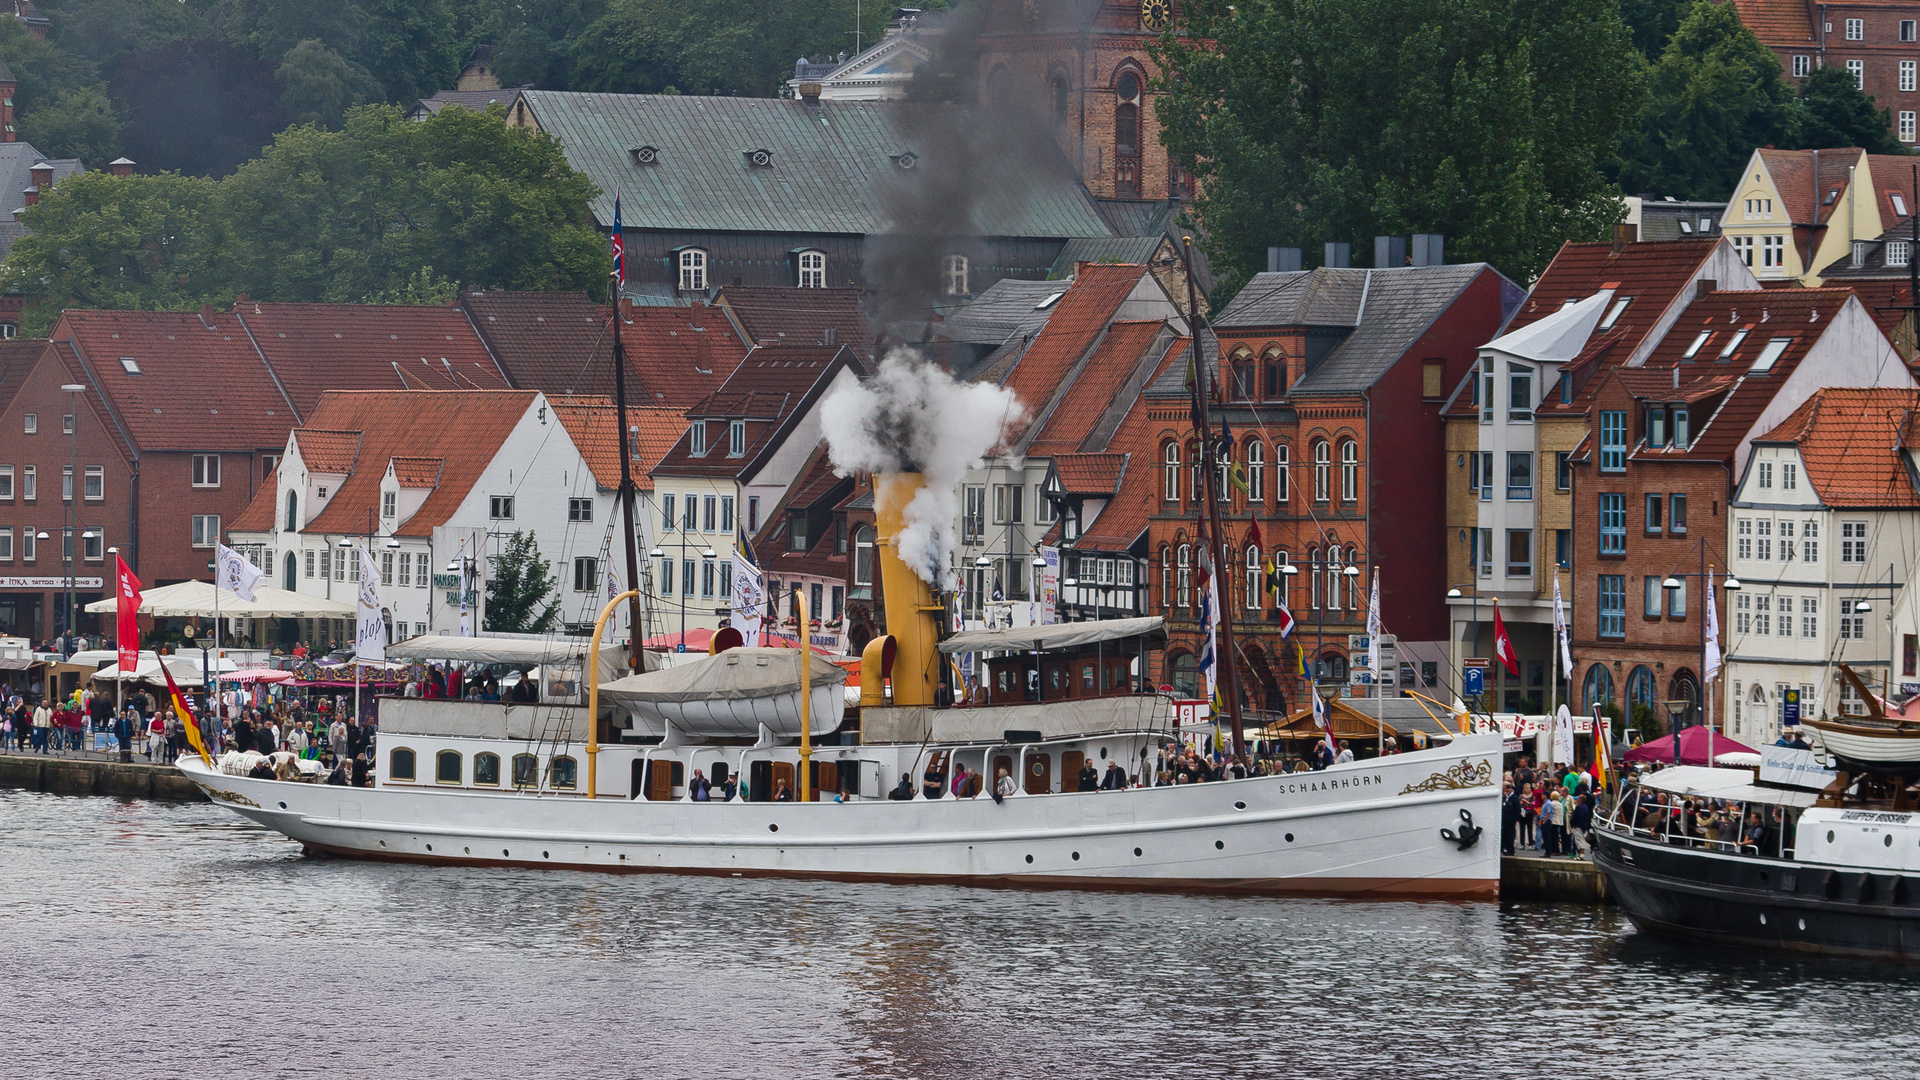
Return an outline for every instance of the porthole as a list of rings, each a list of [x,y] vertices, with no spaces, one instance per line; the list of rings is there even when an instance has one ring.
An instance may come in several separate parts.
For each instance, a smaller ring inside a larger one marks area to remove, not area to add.
[[[378,842],[382,848],[388,847],[386,841],[382,840]]]
[[[1099,749],[1099,754],[1102,759],[1106,759],[1108,756],[1108,749],[1104,746]]]
[[[425,848],[428,852],[432,852],[433,848],[431,844],[426,844]]]
[[[463,847],[463,853],[471,855],[471,851],[470,847]]]
[[[1140,857],[1143,855],[1143,851],[1140,847],[1133,848],[1133,853],[1136,857]]]
[[[1081,856],[1079,852],[1075,851],[1071,855],[1072,860],[1079,861]]]
[[[1287,843],[1293,843],[1295,838],[1293,833],[1287,833],[1284,838]]]
[[[1026,863],[1031,864],[1034,862],[1034,855],[1029,854],[1025,856]]]
[[[627,859],[627,855],[625,853],[621,853],[618,857],[620,861],[624,861]]]
[[[1763,869],[1759,871],[1759,880],[1764,883],[1770,881],[1769,872]]]
[[[283,801],[278,803],[279,808],[283,810],[288,809],[287,804]]]
[[[549,852],[542,850],[542,858],[550,858]]]
[[[1835,835],[1834,831],[1830,830],[1826,833],[1826,842],[1830,844],[1835,841]]]
[[[1806,931],[1806,922],[1804,918],[1798,919],[1798,929],[1802,931]]]
[[[769,832],[777,832],[779,827],[776,823],[769,823]]]
[[[1762,926],[1767,925],[1768,920],[1767,916],[1764,912],[1759,915],[1759,921]]]
[[[1893,836],[1889,833],[1884,838],[1884,846],[1890,848],[1893,844]]]
[[[503,849],[503,857],[510,857],[510,853],[507,849]]]
[[[1238,811],[1243,811],[1246,809],[1246,805],[1244,801],[1236,801],[1234,804],[1234,808]]]
[[[1224,850],[1224,841],[1216,840],[1215,844],[1216,850]]]

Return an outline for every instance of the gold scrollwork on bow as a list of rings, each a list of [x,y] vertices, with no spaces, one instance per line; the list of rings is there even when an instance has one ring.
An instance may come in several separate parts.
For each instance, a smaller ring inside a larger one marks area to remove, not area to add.
[[[1404,795],[1435,791],[1464,789],[1491,785],[1493,772],[1491,764],[1487,759],[1482,759],[1477,763],[1464,760],[1442,772],[1432,774],[1425,780],[1407,785],[1399,794]]]
[[[223,801],[255,808],[259,808],[259,804],[244,795],[212,788],[203,788],[210,797]]]

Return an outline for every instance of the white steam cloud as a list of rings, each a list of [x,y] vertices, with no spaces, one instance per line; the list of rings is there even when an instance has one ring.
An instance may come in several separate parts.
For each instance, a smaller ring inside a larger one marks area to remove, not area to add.
[[[954,531],[959,512],[959,485],[967,470],[1000,442],[1006,430],[1023,416],[1024,410],[1013,391],[991,384],[961,382],[912,349],[897,349],[885,356],[872,380],[838,386],[822,402],[822,424],[832,465],[842,475],[857,471],[877,473],[919,472],[924,484],[904,510],[904,524],[897,541],[897,553],[927,584],[943,589],[942,573],[955,549]]]

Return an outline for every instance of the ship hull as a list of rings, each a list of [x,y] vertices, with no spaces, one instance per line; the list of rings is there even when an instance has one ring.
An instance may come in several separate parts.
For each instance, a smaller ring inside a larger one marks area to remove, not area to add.
[[[313,852],[358,858],[444,864],[1011,886],[1342,896],[1496,898],[1498,893],[1499,741],[1495,736],[1472,736],[1449,748],[1344,765],[1321,772],[1168,787],[990,798],[833,803],[699,802],[386,788],[350,788],[229,776],[184,758],[180,768],[218,803],[300,842]],[[1440,832],[1459,834],[1463,811],[1487,831],[1465,850]]]
[[[1834,867],[1706,851],[1606,830],[1596,830],[1594,856],[1620,909],[1643,931],[1719,945],[1912,961],[1920,959],[1920,876],[1896,871]]]
[[[1808,720],[1806,725],[1815,729],[1822,744],[1840,767],[1854,773],[1869,772],[1891,773],[1910,777],[1920,774],[1920,730],[1887,728],[1883,731],[1862,725],[1854,725]]]

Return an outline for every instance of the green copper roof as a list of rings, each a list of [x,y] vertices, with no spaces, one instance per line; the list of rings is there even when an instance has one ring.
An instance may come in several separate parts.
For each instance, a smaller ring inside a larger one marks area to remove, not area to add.
[[[611,223],[615,192],[621,195],[624,226],[641,229],[865,235],[890,230],[875,186],[927,182],[931,160],[952,153],[949,131],[992,131],[996,145],[1025,147],[1019,151],[986,151],[965,165],[988,193],[972,211],[973,235],[1062,239],[1114,235],[1054,142],[1022,114],[973,115],[954,106],[926,106],[897,102],[824,102],[812,105],[789,99],[607,94],[528,90],[522,96],[539,126],[559,140],[570,163],[601,189],[591,208],[603,227]],[[635,160],[639,149],[652,147],[651,160]],[[914,155],[912,169],[899,165],[906,154]]]

